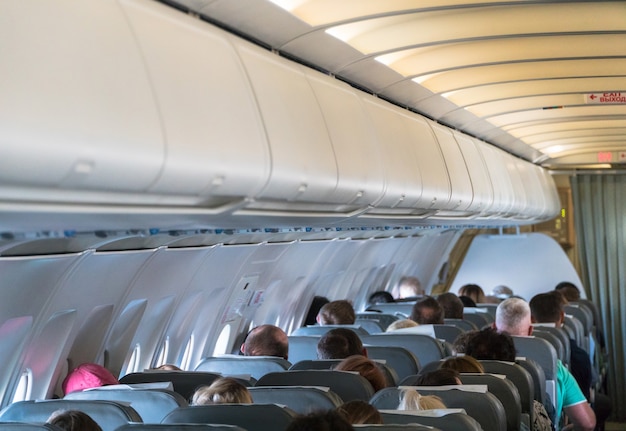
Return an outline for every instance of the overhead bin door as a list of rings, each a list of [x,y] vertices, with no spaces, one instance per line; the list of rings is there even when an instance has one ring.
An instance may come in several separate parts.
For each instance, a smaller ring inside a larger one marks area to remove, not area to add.
[[[4,186],[30,186],[28,193],[18,193],[12,198],[51,200],[56,198],[46,191],[38,197],[36,187],[112,191],[142,191],[155,181],[163,163],[165,150],[158,114],[144,67],[131,30],[119,6],[114,2],[99,2],[98,7],[89,2],[67,1],[63,2],[0,2],[0,9],[0,137],[0,183]],[[83,198],[93,201],[100,201],[97,194],[83,194]],[[68,194],[55,197],[67,201]]]
[[[518,159],[511,155],[500,150],[497,151],[500,152],[502,160],[503,160],[508,171],[508,174],[512,184],[514,200],[511,210],[514,216],[514,217],[524,219],[531,215],[532,211],[530,211],[529,196],[532,191],[526,189],[522,176],[517,166]]]
[[[534,165],[519,159],[514,159],[515,164],[519,173],[520,178],[524,188],[526,199],[526,204],[523,213],[525,218],[526,217],[540,218],[544,213],[546,204],[545,201],[544,191],[537,175]]]
[[[382,196],[384,183],[384,176],[381,150],[375,137],[372,133],[362,105],[354,89],[340,81],[313,71],[305,71],[322,111],[336,159],[339,176],[337,188],[328,199],[334,202],[343,202],[358,205],[366,205],[375,203]]]
[[[337,168],[332,146],[321,111],[311,87],[303,72],[303,67],[249,44],[237,41],[236,46],[250,80],[262,117],[270,147],[272,164],[269,182],[264,190],[257,196],[263,199],[292,200],[314,202],[325,202],[334,192],[337,185]]]
[[[496,215],[508,215],[513,207],[515,198],[513,189],[506,164],[502,157],[504,153],[490,145],[481,145],[479,149],[487,166],[494,193],[494,199],[492,207],[492,212]]]
[[[493,189],[483,157],[477,146],[481,144],[479,141],[461,133],[454,131],[453,134],[458,144],[464,159],[471,179],[473,194],[473,200],[468,210],[474,211],[485,214],[490,212],[493,201]]]
[[[444,157],[450,179],[452,191],[449,204],[446,208],[451,210],[460,211],[465,211],[470,209],[473,198],[472,182],[464,158],[454,137],[451,130],[435,123],[431,123],[431,127],[438,141]]]
[[[553,178],[549,171],[536,165],[535,168],[542,184],[543,191],[546,196],[547,207],[545,217],[550,218],[557,216],[561,209],[561,204],[558,192]]]
[[[240,61],[225,32],[158,3],[129,0],[122,2],[145,59],[163,121],[163,127],[167,142],[167,159],[159,180],[150,188],[152,192],[207,196],[216,195],[255,196],[267,182],[270,170],[270,156],[261,121],[251,89]]]

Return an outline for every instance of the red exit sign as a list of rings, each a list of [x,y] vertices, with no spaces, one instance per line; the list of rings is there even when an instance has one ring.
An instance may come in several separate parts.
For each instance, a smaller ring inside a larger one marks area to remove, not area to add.
[[[608,163],[612,162],[613,157],[613,153],[611,152],[598,152],[598,162],[601,163]]]

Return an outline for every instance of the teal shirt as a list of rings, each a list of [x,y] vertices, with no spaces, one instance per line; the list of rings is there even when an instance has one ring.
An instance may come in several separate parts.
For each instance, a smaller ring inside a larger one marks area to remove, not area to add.
[[[556,418],[557,424],[559,424],[562,416],[562,409],[578,404],[582,403],[587,401],[578,384],[573,376],[563,365],[559,359],[557,362],[557,391]],[[556,429],[560,429],[559,425]]]

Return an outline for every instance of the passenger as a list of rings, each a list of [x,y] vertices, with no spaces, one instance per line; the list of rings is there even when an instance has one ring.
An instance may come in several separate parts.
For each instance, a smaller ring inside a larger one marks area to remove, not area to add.
[[[317,316],[317,323],[321,325],[353,325],[356,319],[356,315],[352,304],[346,300],[337,300],[324,305],[320,310]]]
[[[465,307],[475,308],[477,305],[474,300],[467,296],[459,295],[459,298]]]
[[[377,291],[372,293],[369,297],[367,301],[367,305],[366,310],[378,304],[391,303],[396,302],[390,292],[384,291]]]
[[[418,297],[423,296],[425,293],[420,281],[417,277],[411,276],[405,276],[400,279],[397,285],[393,290],[393,296],[397,299],[406,299]]]
[[[182,369],[175,365],[171,364],[164,364],[160,366],[154,369],[158,370],[175,371],[182,371]]]
[[[401,319],[393,322],[387,327],[386,332],[392,332],[401,329],[409,328],[418,326],[418,325],[415,321],[408,319]]]
[[[400,403],[397,409],[400,410],[421,410],[444,409],[446,408],[446,406],[440,397],[432,395],[423,396],[413,389],[402,389],[401,392]]]
[[[580,291],[578,287],[572,283],[567,281],[558,283],[554,290],[559,291],[568,302],[578,302],[580,299]]]
[[[473,330],[471,331],[467,331],[461,334],[456,338],[452,344],[454,351],[458,354],[462,354],[466,353],[467,344],[470,339],[480,331],[476,330]]]
[[[548,323],[553,324],[558,328],[562,328],[565,316],[564,305],[567,301],[562,295],[560,290],[555,290],[550,292],[536,295],[532,298],[529,304],[531,311],[531,319],[533,323]],[[570,339],[570,371],[576,380],[587,400],[591,402],[592,368],[591,361],[588,353],[583,349],[579,347],[574,339]],[[603,429],[605,422],[611,411],[611,400],[604,394],[596,393],[592,405],[593,410],[596,415],[596,429]]]
[[[475,284],[466,284],[461,287],[458,292],[458,296],[465,296],[471,298],[475,304],[484,303],[485,295],[483,289],[479,286]]]
[[[457,371],[460,373],[481,373],[481,374],[485,372],[483,367],[478,360],[473,357],[468,355],[451,357],[444,360],[439,366],[439,368],[444,369],[452,369]]]
[[[360,400],[354,400],[343,404],[337,408],[337,412],[344,417],[347,421],[353,425],[364,424],[383,424],[382,416],[376,408],[367,402]]]
[[[65,431],[102,431],[102,428],[87,414],[81,411],[75,410],[57,410],[51,414],[51,416],[47,419],[46,423],[56,426]]]
[[[350,356],[357,355],[367,356],[367,352],[357,334],[353,331],[347,328],[334,328],[322,336],[318,342],[317,347],[317,359],[344,359]]]
[[[64,394],[109,385],[115,385],[119,384],[118,379],[108,370],[102,366],[94,363],[85,363],[80,365],[69,373],[62,383],[62,387]]]
[[[194,393],[191,400],[191,405],[205,405],[231,403],[251,404],[253,401],[250,393],[244,385],[231,378],[225,377],[216,379],[210,386],[203,386],[197,389]]]
[[[320,310],[324,305],[329,303],[331,301],[325,297],[319,296],[315,296],[313,299],[308,311],[304,322],[304,326],[309,326],[316,325],[317,321],[317,316]]]
[[[415,382],[415,386],[438,386],[457,385],[461,385],[462,383],[460,379],[459,372],[453,369],[447,368],[443,369],[442,368],[419,375]]]
[[[375,362],[362,355],[354,355],[349,357],[348,357],[339,363],[334,369],[338,371],[350,371],[357,372],[366,379],[368,380],[376,392],[384,388],[389,386],[384,374]]]
[[[436,299],[442,308],[444,312],[444,319],[463,319],[463,310],[464,306],[463,303],[456,294],[449,292],[438,295]]]
[[[557,375],[556,425],[559,430],[564,415],[567,415],[575,430],[592,431],[596,424],[596,419],[594,413],[573,376],[563,365],[560,360],[557,360]],[[524,300],[517,298],[509,298],[497,306],[495,324],[498,332],[506,332],[512,335],[520,336],[531,335],[532,331],[530,307]]]
[[[425,297],[413,305],[410,319],[421,325],[422,324],[444,324],[444,311],[437,301],[437,300],[431,297]]]
[[[493,288],[491,292],[491,296],[498,298],[501,301],[509,298],[513,296],[514,293],[512,289],[507,286],[503,285],[498,285]]]
[[[300,416],[294,419],[284,431],[354,431],[354,429],[350,423],[340,413],[335,410],[331,410],[324,412],[318,412],[307,415]]]
[[[280,328],[276,326],[265,324],[252,329],[248,334],[240,349],[245,356],[268,356],[281,357],[288,361],[288,338],[286,333]]]

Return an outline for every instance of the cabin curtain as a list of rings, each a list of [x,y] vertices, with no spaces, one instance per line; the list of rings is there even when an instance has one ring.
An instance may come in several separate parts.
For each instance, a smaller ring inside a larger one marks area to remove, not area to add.
[[[613,416],[619,420],[626,420],[626,387],[624,383],[626,379],[625,367],[626,357],[624,348],[626,344],[626,175],[604,175],[584,174],[571,177],[571,182],[575,212],[575,227],[579,252],[581,276],[588,297],[598,305],[601,314],[608,355],[608,390],[613,402]]]

